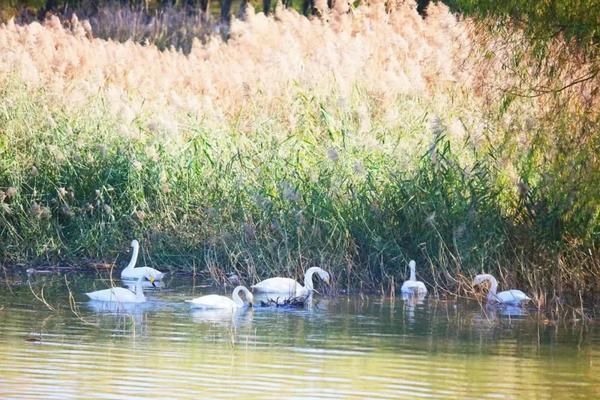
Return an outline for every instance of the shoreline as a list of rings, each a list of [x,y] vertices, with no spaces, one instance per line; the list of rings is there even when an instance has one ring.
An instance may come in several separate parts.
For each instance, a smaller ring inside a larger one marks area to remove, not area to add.
[[[46,278],[55,276],[62,277],[72,274],[87,276],[93,274],[113,274],[113,278],[120,282],[119,271],[125,267],[112,265],[113,272],[109,263],[95,263],[90,261],[85,267],[78,266],[71,264],[47,264],[35,266],[21,264],[0,266],[3,272],[0,278],[0,282],[6,283],[6,277],[25,276],[29,278],[42,277]],[[598,291],[580,294],[574,293],[563,293],[551,301],[540,306],[533,300],[524,308],[528,310],[535,310],[539,313],[553,314],[560,312],[584,310],[592,311],[594,317],[598,312]],[[332,272],[334,286],[328,286],[322,283],[318,285],[321,295],[325,297],[336,297],[340,295],[355,296],[377,296],[390,299],[405,299],[399,290],[399,283],[393,291],[390,283],[374,282],[365,287],[363,282],[355,282],[351,287],[343,287],[336,284],[335,272]],[[452,292],[443,287],[433,287],[428,285],[429,293],[425,298],[440,301],[465,301],[478,302],[482,307],[486,307],[485,299],[481,289],[475,289],[471,287],[463,287],[460,292]],[[160,264],[153,264],[152,267],[167,272],[169,276],[175,275],[179,281],[184,277],[189,277],[195,281],[199,279],[215,288],[230,288],[234,286],[226,279],[227,273],[223,271],[219,276],[225,279],[216,279],[215,275],[207,270],[196,271],[186,270],[168,270]],[[505,286],[501,281],[499,290],[509,290]],[[244,278],[241,282],[250,282],[247,286],[256,283]],[[525,292],[530,293],[528,289],[521,286],[517,286]],[[502,308],[502,305],[489,305],[487,307]],[[272,276],[265,276],[261,279],[265,279]],[[283,276],[274,272],[275,276]]]

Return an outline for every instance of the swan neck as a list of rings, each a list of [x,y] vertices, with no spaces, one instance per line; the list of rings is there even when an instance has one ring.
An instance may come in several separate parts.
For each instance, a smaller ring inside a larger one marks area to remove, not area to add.
[[[139,251],[139,245],[134,245],[131,259],[125,270],[130,270],[134,269],[135,265],[136,265]]]
[[[409,280],[412,281],[416,281],[416,277],[415,266],[411,265],[410,265],[410,276]]]
[[[310,268],[306,271],[304,279],[304,285],[305,289],[307,289],[309,293],[309,297],[311,295],[313,290],[314,290],[313,281],[313,276],[316,271],[316,269]]]
[[[136,282],[135,290],[136,300],[140,301],[144,301],[145,299],[145,294],[144,296],[142,281],[143,283],[144,276],[141,276]]]
[[[498,282],[497,281],[494,277],[490,275],[488,279],[489,279],[491,283],[491,287],[490,288],[489,293],[495,295],[497,291]]]
[[[232,299],[234,302],[238,307],[242,307],[244,304],[244,303],[239,294],[239,292],[243,290],[243,288],[238,286],[238,287],[235,288],[232,294]]]

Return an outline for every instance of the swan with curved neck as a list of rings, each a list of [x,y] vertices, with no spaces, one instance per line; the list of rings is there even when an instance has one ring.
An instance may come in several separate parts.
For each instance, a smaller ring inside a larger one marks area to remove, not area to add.
[[[154,280],[162,280],[165,274],[153,268],[149,267],[141,267],[135,268],[139,252],[139,242],[135,239],[131,242],[131,246],[133,249],[132,257],[126,268],[122,270],[121,275],[121,279],[129,280],[133,280],[138,279],[141,275],[142,277],[149,276],[153,276]]]
[[[141,303],[146,301],[142,286],[142,281],[147,278],[154,286],[154,277],[150,275],[146,276],[141,276],[137,279],[135,289],[134,291],[120,287],[114,287],[107,289],[85,293],[92,300],[110,302],[133,303]]]
[[[279,294],[285,296],[301,298],[307,298],[312,296],[314,290],[313,281],[313,277],[315,273],[326,283],[330,284],[330,276],[328,272],[319,267],[311,267],[305,272],[304,281],[304,287],[295,280],[290,278],[277,277],[266,279],[250,287],[256,292],[274,294]]]
[[[416,281],[416,263],[413,259],[409,263],[410,272],[410,276],[408,280],[404,282],[401,288],[401,294],[411,295],[424,296],[428,293],[428,291],[425,285],[422,281]]]
[[[479,274],[474,277],[473,281],[473,285],[479,285],[485,281],[490,281],[490,287],[487,296],[488,303],[514,305],[521,305],[526,302],[532,300],[525,293],[520,290],[513,289],[497,293],[498,281],[490,274]]]
[[[252,306],[253,300],[253,295],[245,286],[237,286],[233,291],[231,299],[225,296],[217,295],[209,295],[203,296],[190,300],[186,300],[192,308],[211,309],[235,309],[244,307],[247,302],[249,306]],[[239,296],[239,292],[243,292],[245,296],[245,301]]]

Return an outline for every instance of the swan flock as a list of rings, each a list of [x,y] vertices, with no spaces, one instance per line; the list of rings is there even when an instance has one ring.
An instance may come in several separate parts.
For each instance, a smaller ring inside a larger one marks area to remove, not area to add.
[[[106,289],[85,293],[91,301],[131,303],[141,303],[146,301],[143,289],[143,284],[147,279],[153,287],[155,282],[164,279],[165,273],[150,267],[136,267],[140,247],[138,240],[132,240],[131,245],[133,250],[131,259],[126,267],[121,271],[121,280],[126,281],[136,281],[131,289],[120,287],[111,287]],[[307,269],[304,275],[304,286],[292,278],[282,277],[272,277],[259,282],[251,286],[252,292],[273,296],[280,296],[289,300],[310,301],[315,291],[313,280],[315,276],[327,284],[331,284],[331,275],[323,269],[315,266]],[[209,310],[232,310],[241,309],[253,305],[254,299],[253,293],[245,287],[238,284],[232,292],[231,298],[214,294],[206,295],[185,301],[191,308]],[[520,290],[514,289],[498,292],[498,281],[490,274],[479,274],[474,277],[472,284],[477,287],[487,281],[490,285],[486,298],[488,305],[503,305],[520,306],[525,304],[532,299]],[[413,259],[409,261],[410,276],[401,286],[401,295],[423,298],[429,293],[425,283],[416,279],[416,263]]]

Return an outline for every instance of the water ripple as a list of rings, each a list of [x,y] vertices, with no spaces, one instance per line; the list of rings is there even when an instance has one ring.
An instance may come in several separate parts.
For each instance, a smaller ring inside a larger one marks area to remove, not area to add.
[[[66,311],[52,313],[38,305],[12,303],[0,312],[0,399],[109,399],[204,398],[227,399],[242,397],[246,399],[441,399],[600,398],[600,334],[596,326],[562,328],[544,326],[532,319],[507,320],[500,316],[483,315],[479,306],[430,301],[417,306],[380,299],[354,298],[323,299],[311,310],[254,309],[231,314],[193,312],[182,301],[186,298],[175,291],[160,290],[152,293],[150,303],[121,310],[83,303],[79,305],[81,319]]]

